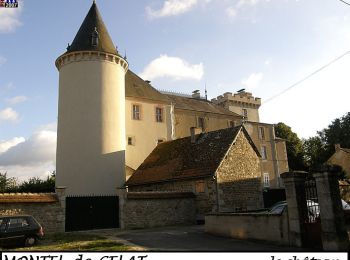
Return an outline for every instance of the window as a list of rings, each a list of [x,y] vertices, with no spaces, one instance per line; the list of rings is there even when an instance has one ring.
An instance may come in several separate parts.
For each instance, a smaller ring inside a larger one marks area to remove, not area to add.
[[[13,228],[17,228],[27,226],[29,225],[26,219],[20,218],[13,218],[15,219],[10,219],[8,227],[9,229]]]
[[[163,122],[163,108],[157,107],[156,108],[156,122]]]
[[[229,120],[228,122],[228,126],[231,127],[231,128],[235,126],[235,125],[234,121]]]
[[[248,114],[247,109],[242,108],[244,109],[242,109],[242,114],[245,119],[249,118],[248,117]]]
[[[205,128],[204,122],[204,118],[203,117],[199,117],[198,120],[198,128],[201,128],[202,130],[203,132]]]
[[[204,181],[197,181],[195,184],[195,192],[198,193],[204,193],[205,191],[205,185]]]
[[[265,132],[264,134],[265,130],[264,127],[259,127],[259,139],[264,140],[265,140]]]
[[[130,145],[135,145],[135,137],[129,136],[127,138],[127,144]]]
[[[264,173],[263,176],[263,183],[264,187],[270,187],[269,174],[270,173]]]
[[[135,120],[139,120],[141,119],[140,112],[140,105],[133,105],[133,110],[132,108],[133,112],[132,110],[133,115],[133,119]]]
[[[263,160],[266,160],[267,158],[267,150],[266,146],[261,146],[261,156]]]

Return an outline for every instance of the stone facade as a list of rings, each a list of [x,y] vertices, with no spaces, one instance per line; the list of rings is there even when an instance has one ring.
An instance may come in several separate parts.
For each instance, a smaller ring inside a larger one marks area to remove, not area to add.
[[[237,137],[236,142],[233,144],[234,148],[229,150],[225,158],[216,172],[219,198],[219,212],[226,212],[224,211],[232,212],[238,210],[249,210],[263,207],[261,181],[261,171],[259,162],[259,158],[250,144],[249,144],[244,136],[243,132],[240,132]]]
[[[348,180],[349,178],[350,180],[350,149],[342,148],[341,148],[339,144],[336,144],[335,147],[335,152],[327,161],[328,164],[332,164],[341,166],[345,172]]]
[[[129,191],[136,192],[145,192],[156,191],[179,192],[190,192],[195,194],[195,203],[194,207],[197,220],[198,219],[204,219],[204,214],[210,212],[215,211],[217,198],[216,195],[216,185],[215,181],[211,178],[206,178],[204,179],[197,179],[187,180],[172,182],[167,182],[152,184],[148,184],[137,186],[130,187]],[[202,186],[203,190],[198,186]]]
[[[263,208],[260,161],[255,146],[242,126],[239,131],[234,135],[217,162],[217,166],[211,169],[212,172],[204,172],[206,169],[187,168],[193,175],[176,179],[167,179],[150,182],[146,176],[155,175],[158,168],[163,167],[164,161],[159,165],[155,166],[151,164],[151,168],[147,168],[147,164],[153,159],[162,161],[162,155],[156,153],[160,148],[151,154],[139,168],[139,175],[135,174],[127,183],[130,191],[173,191],[192,192],[196,195],[195,204],[197,220],[204,220],[204,215],[213,212],[233,212],[243,210],[251,210]],[[219,143],[225,134],[229,129],[219,131],[215,134],[212,134],[213,138],[212,142]],[[198,150],[198,152],[208,156],[207,146],[210,147],[211,143],[207,141],[202,142],[208,142],[205,150]],[[144,176],[143,182],[136,183],[136,177],[140,178],[140,176]],[[163,160],[167,161],[184,160],[179,158],[175,159],[171,157]],[[196,160],[193,155],[185,160]],[[177,172],[174,177],[181,176],[181,172]],[[171,142],[184,142],[179,139]],[[192,149],[197,146],[194,145],[187,148]],[[141,172],[146,169],[148,172]],[[162,145],[171,145],[169,143]],[[191,142],[189,138],[187,142]]]
[[[129,229],[151,228],[160,226],[183,225],[189,225],[194,224],[196,219],[195,208],[194,193],[166,192],[140,192],[138,193],[132,192],[127,193],[124,201],[122,213],[122,228]]]

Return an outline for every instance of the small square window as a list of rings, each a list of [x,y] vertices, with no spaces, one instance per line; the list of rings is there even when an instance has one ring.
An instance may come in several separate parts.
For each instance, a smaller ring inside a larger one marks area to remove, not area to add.
[[[127,139],[127,144],[130,145],[135,145],[135,138],[131,136],[128,136]]]
[[[203,117],[199,117],[198,120],[198,128],[201,128],[204,133],[205,127],[205,123],[203,122],[205,122]]]
[[[163,122],[163,108],[157,107],[156,108],[156,122]]]
[[[270,187],[269,173],[264,173],[263,176],[263,181],[264,187]]]
[[[242,109],[242,114],[245,119],[248,119],[248,113],[247,109],[242,108],[244,109]]]
[[[228,122],[228,126],[231,128],[235,126],[235,125],[234,121],[229,120]]]
[[[140,110],[140,105],[134,105],[132,106],[133,108],[133,112],[132,110],[133,115],[133,119],[135,120],[139,120],[141,119]]]
[[[195,192],[198,193],[204,193],[205,191],[205,185],[204,181],[197,181],[195,184]]]
[[[259,139],[261,140],[265,140],[265,131],[264,127],[259,127]]]

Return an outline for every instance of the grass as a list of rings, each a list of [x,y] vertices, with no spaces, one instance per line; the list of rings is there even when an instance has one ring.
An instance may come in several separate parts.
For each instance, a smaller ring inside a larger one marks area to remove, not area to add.
[[[56,234],[48,235],[42,240],[40,240],[36,246],[11,249],[9,250],[20,251],[128,251],[132,250],[132,247],[124,245],[113,240],[106,238],[102,236],[85,234],[75,233],[58,233]]]

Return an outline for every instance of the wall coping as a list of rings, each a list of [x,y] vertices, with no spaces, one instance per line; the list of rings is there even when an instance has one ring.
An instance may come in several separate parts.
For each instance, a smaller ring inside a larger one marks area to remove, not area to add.
[[[308,173],[304,171],[293,171],[291,172],[285,172],[280,175],[282,179],[289,178],[304,178],[306,177]]]
[[[261,213],[253,213],[249,212],[251,213],[210,213],[205,215],[208,216],[232,216],[230,217],[235,216],[239,217],[243,216],[258,217],[280,217],[284,214],[271,214],[265,213],[267,214]]]
[[[58,197],[56,193],[0,193],[0,203],[52,203],[57,202],[59,201]]]
[[[192,192],[129,192],[127,194],[126,193],[127,199],[161,199],[180,198],[194,198],[195,196],[196,195]]]

